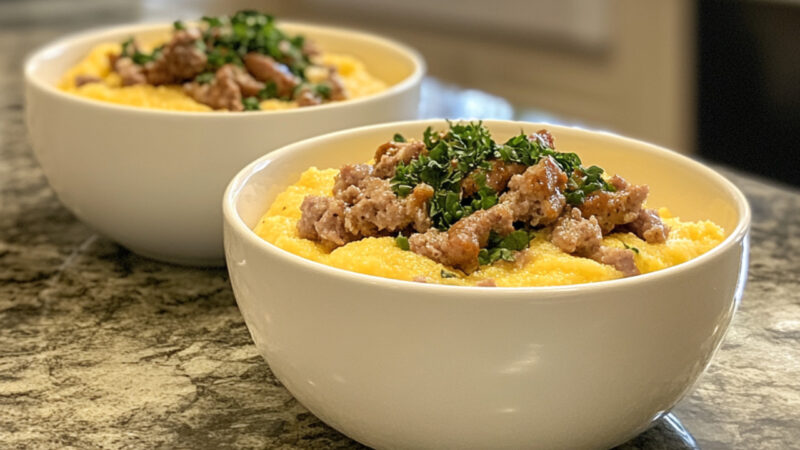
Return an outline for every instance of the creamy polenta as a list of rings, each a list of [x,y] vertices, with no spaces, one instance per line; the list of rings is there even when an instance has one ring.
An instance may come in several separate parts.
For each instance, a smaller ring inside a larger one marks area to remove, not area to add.
[[[120,76],[112,70],[109,58],[109,54],[119,54],[122,46],[117,43],[107,43],[95,46],[85,58],[65,73],[58,84],[59,89],[86,98],[124,105],[175,111],[214,111],[210,107],[196,101],[184,92],[181,85],[158,85],[142,84],[123,86]],[[319,56],[320,63],[337,69],[350,98],[358,98],[381,92],[387,88],[386,83],[370,74],[363,63],[353,56],[326,52]],[[298,108],[297,102],[274,99],[260,101],[260,110],[275,110]],[[76,85],[76,78],[80,76],[88,76],[100,78],[101,82]]]
[[[174,22],[171,32],[129,37],[121,43],[106,43],[94,47],[84,59],[64,74],[58,86],[63,90],[79,96],[107,102],[139,107],[179,111],[243,111],[276,110],[312,106],[367,96],[386,89],[386,84],[368,72],[362,61],[352,56],[326,52],[304,36],[285,33],[273,16],[252,10],[241,10],[230,16],[203,17],[196,23]]]
[[[330,196],[339,170],[331,169],[320,170],[312,167],[303,173],[298,181],[279,194],[254,229],[259,236],[280,248],[302,257],[327,265],[359,273],[402,280],[469,286],[479,285],[490,279],[496,286],[550,286],[586,283],[620,278],[624,275],[612,266],[566,253],[550,242],[549,230],[543,229],[537,232],[526,249],[521,251],[513,262],[499,261],[481,267],[469,274],[454,270],[419,254],[399,248],[393,237],[369,237],[350,242],[331,251],[321,243],[299,237],[297,227],[301,214],[300,206],[307,196]],[[666,208],[661,208],[657,213],[670,228],[669,237],[664,243],[648,243],[631,233],[616,232],[603,237],[603,246],[635,249],[635,263],[641,273],[648,273],[682,263],[703,254],[724,240],[724,229],[709,221],[685,222],[676,217],[672,217]]]

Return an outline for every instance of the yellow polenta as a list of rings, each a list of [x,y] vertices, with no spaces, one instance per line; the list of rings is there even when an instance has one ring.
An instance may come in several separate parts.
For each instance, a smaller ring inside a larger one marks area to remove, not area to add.
[[[257,225],[254,231],[265,240],[285,250],[305,258],[335,267],[365,274],[403,280],[425,280],[432,283],[459,285],[474,285],[481,280],[493,279],[498,286],[546,286],[575,284],[621,278],[623,274],[610,266],[587,259],[566,254],[550,242],[546,231],[542,231],[531,241],[528,249],[519,253],[515,262],[499,261],[489,266],[484,266],[466,277],[428,258],[399,248],[392,237],[366,238],[353,242],[329,252],[321,244],[298,237],[295,225],[301,216],[300,206],[306,195],[331,195],[335,177],[338,171],[334,169],[320,170],[312,167],[303,173],[298,181],[279,195]],[[604,245],[616,247],[630,246],[639,249],[634,259],[641,273],[652,272],[690,260],[719,244],[724,238],[724,229],[709,221],[683,222],[663,208],[658,212],[671,229],[667,242],[662,244],[649,244],[630,233],[615,233],[604,238]],[[442,270],[457,276],[454,278],[442,278]]]
[[[121,45],[112,43],[95,46],[84,59],[65,73],[58,85],[60,89],[80,96],[97,100],[125,105],[176,111],[213,111],[210,107],[196,101],[184,93],[180,85],[157,86],[147,85],[122,86],[120,77],[111,70],[108,54],[120,54]],[[348,92],[349,98],[357,98],[377,93],[386,89],[386,84],[369,73],[361,61],[351,56],[331,53],[323,53],[317,63],[336,67]],[[273,110],[297,108],[296,102],[270,99],[260,102],[261,110]],[[95,76],[102,79],[103,83],[89,83],[79,87],[75,83],[75,77],[81,75]]]

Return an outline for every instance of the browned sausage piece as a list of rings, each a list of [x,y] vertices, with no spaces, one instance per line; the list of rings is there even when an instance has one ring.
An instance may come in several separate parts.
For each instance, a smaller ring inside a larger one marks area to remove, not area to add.
[[[400,162],[407,163],[423,154],[427,154],[427,150],[423,142],[418,141],[400,142],[389,141],[378,147],[374,156],[375,163],[374,168],[374,176],[381,178],[390,178],[394,176],[396,167]]]
[[[410,225],[425,228],[430,225],[427,221],[427,201],[433,194],[433,190],[430,186],[423,184],[418,185],[410,195],[404,199],[398,198],[394,193],[388,180],[370,177],[360,184],[360,192],[346,214],[346,226],[349,232],[361,236],[378,236],[397,232],[405,229]]]
[[[558,219],[551,234],[551,241],[564,252],[569,253],[588,253],[593,251],[601,245],[602,241],[602,231],[594,215],[589,219],[583,218],[579,210],[572,208]]]
[[[202,38],[201,32],[197,29],[176,30],[170,42],[165,45],[160,56],[156,60],[145,63],[145,70],[149,84],[158,85],[179,83],[194,78],[205,70],[207,62],[207,57],[204,51],[195,44]]]
[[[491,160],[491,167],[487,172],[482,169],[477,169],[469,174],[462,182],[462,196],[469,197],[475,194],[480,189],[475,179],[479,174],[484,173],[486,186],[490,187],[496,192],[501,192],[505,190],[512,176],[523,173],[528,168],[525,165],[516,163],[507,163],[500,159]]]
[[[414,252],[427,257],[448,266],[458,268],[469,274],[479,267],[478,256],[480,249],[485,247],[488,243],[490,232],[493,231],[501,235],[505,235],[513,231],[513,218],[510,210],[506,205],[500,204],[485,210],[479,210],[470,215],[459,220],[446,232],[432,229],[424,233],[413,234],[409,239],[410,249]]]
[[[300,208],[302,215],[297,224],[298,235],[302,238],[326,242],[336,246],[341,246],[357,238],[345,229],[345,216],[346,204],[340,200],[326,196],[307,196],[303,201]]]
[[[242,111],[243,109],[241,90],[235,79],[234,69],[232,65],[223,65],[215,74],[214,80],[209,83],[202,84],[197,82],[191,82],[183,85],[184,92],[197,101],[216,109],[226,109],[232,111]]]
[[[114,63],[113,67],[115,72],[120,76],[123,86],[128,86],[142,84],[147,84],[147,79],[143,67],[134,63],[132,59],[128,57],[118,57],[114,59]]]
[[[610,265],[624,274],[625,277],[640,274],[634,262],[634,253],[628,249],[621,249],[602,245],[602,232],[597,220],[593,215],[588,219],[584,218],[578,209],[572,208],[569,212],[560,217],[553,229],[550,240],[564,252],[592,259],[603,264]]]
[[[393,193],[389,180],[372,177],[372,166],[366,164],[344,165],[335,179],[332,197],[307,197],[301,208],[301,218],[298,224],[298,231],[301,237],[320,241],[334,247],[362,237],[383,236],[405,230],[426,231],[432,226],[428,213],[428,203],[434,192],[432,187],[424,183],[417,185],[409,195],[404,198],[399,198]]]
[[[313,106],[318,105],[322,103],[322,98],[314,94],[310,88],[303,88],[295,94],[295,100],[300,108],[301,107]]]
[[[293,74],[291,72],[287,66],[276,61],[271,57],[255,52],[250,52],[244,56],[245,67],[257,80],[265,83],[274,82],[277,88],[277,92],[280,97],[293,97],[294,89],[300,84],[300,79]]]
[[[256,97],[265,88],[265,84],[252,77],[247,71],[240,67],[235,65],[231,65],[234,75],[234,79],[239,86],[243,97]]]
[[[622,272],[625,277],[633,276],[641,273],[635,264],[634,258],[634,254],[631,250],[605,246],[600,246],[593,252],[585,256],[603,264],[609,265]]]
[[[522,174],[513,175],[508,183],[508,191],[500,197],[500,202],[508,205],[514,216],[514,220],[526,222],[533,226],[551,224],[557,220],[564,208],[566,201],[563,192],[566,186],[567,180],[566,174],[562,171],[553,158],[548,156],[540,160],[536,165],[528,167]]]
[[[604,234],[610,233],[615,226],[627,224],[634,221],[638,217],[649,190],[648,185],[632,185],[622,178],[616,175],[608,181],[617,189],[613,192],[598,190],[588,195],[582,204],[578,207],[586,218],[595,216]]]
[[[623,228],[631,231],[639,237],[649,243],[665,243],[670,229],[668,225],[664,224],[660,217],[655,210],[649,209],[642,209],[636,219]]]
[[[333,188],[333,196],[344,201],[348,204],[353,204],[361,192],[361,187],[365,180],[372,176],[372,166],[368,164],[349,164],[342,167],[336,177]]]

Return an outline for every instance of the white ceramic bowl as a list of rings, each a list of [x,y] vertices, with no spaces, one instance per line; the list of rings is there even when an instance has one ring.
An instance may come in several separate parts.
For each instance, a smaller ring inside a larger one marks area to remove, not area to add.
[[[245,164],[273,149],[309,137],[354,126],[416,118],[420,84],[425,68],[424,61],[413,49],[374,35],[342,29],[291,23],[281,23],[286,32],[305,34],[327,51],[351,54],[361,59],[372,74],[390,84],[389,90],[368,97],[295,110],[242,113],[163,111],[118,105],[86,99],[59,91],[55,86],[63,74],[99,43],[119,42],[132,35],[146,38],[163,35],[172,25],[140,25],[116,27],[67,37],[38,50],[25,64],[27,124],[33,149],[51,185],[64,205],[86,224],[137,253],[166,261],[198,265],[223,264],[222,219],[219,202],[228,181]]]
[[[651,188],[650,205],[665,205],[684,219],[709,219],[726,228],[725,242],[699,257],[668,269],[625,279],[571,286],[527,288],[482,288],[443,286],[391,280],[344,271],[298,257],[263,241],[251,230],[279,192],[309,166],[330,167],[368,159],[373,149],[396,132],[419,137],[426,126],[445,127],[444,121],[416,121],[365,127],[326,135],[290,145],[261,158],[242,170],[231,182],[224,197],[226,255],[235,296],[254,341],[277,377],[302,404],[328,424],[362,443],[379,448],[607,448],[630,439],[671,408],[685,395],[709,362],[727,330],[742,294],[747,269],[750,210],[742,193],[718,173],[679,154],[648,144],[610,134],[549,125],[500,121],[484,121],[500,141],[519,132],[550,128],[560,150],[577,152],[587,164],[597,164],[636,183],[648,183]]]

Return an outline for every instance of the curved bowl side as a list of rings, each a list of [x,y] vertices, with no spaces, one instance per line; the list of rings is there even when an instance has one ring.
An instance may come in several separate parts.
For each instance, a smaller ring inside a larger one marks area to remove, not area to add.
[[[371,123],[414,118],[417,112],[419,89],[424,63],[413,52],[384,39],[341,30],[294,24],[324,43],[327,37],[335,49],[349,44],[350,53],[357,55],[363,52],[368,61],[384,69],[390,67],[406,76],[384,93],[341,103],[284,112],[242,113],[185,113],[149,110],[88,100],[59,91],[52,86],[57,76],[96,43],[117,39],[136,31],[158,29],[152,26],[126,27],[81,35],[58,42],[37,52],[26,65],[26,117],[32,146],[49,182],[63,204],[81,220],[96,230],[138,253],[166,261],[197,265],[219,265],[223,264],[222,221],[219,201],[229,179],[247,163],[278,147],[319,134]]]
[[[726,180],[699,164],[650,145],[606,134],[549,126],[562,149],[578,151],[588,163],[608,164],[618,171],[648,160],[653,171],[641,170],[635,176],[653,175],[653,192],[673,186],[674,170],[681,170],[683,183],[693,184],[695,196],[687,199],[683,185],[660,197],[689,218],[708,217],[725,225],[729,236],[723,244],[692,261],[659,272],[621,280],[552,288],[465,288],[396,281],[347,272],[310,262],[263,242],[250,229],[276,193],[314,160],[321,168],[349,161],[395,130],[413,136],[434,121],[380,125],[332,134],[288,146],[252,164],[231,181],[224,200],[226,256],[235,296],[256,345],[276,375],[297,399],[325,422],[360,442],[379,448],[607,448],[630,439],[671,408],[690,389],[717,350],[741,298],[747,270],[749,210],[742,194]],[[486,121],[496,135],[541,128],[540,124]],[[313,155],[313,148],[331,148],[331,153]]]

